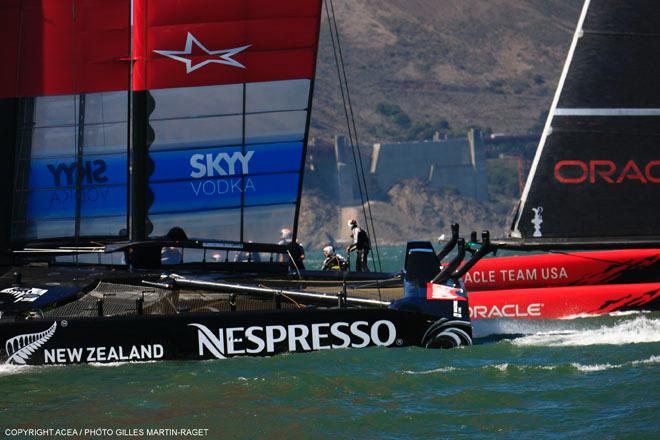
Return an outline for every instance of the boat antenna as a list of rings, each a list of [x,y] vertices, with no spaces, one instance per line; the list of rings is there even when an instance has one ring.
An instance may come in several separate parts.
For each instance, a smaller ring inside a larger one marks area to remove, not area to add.
[[[364,218],[367,231],[373,239],[376,259],[374,259],[374,253],[372,253],[372,260],[375,268],[377,259],[378,264],[378,268],[382,273],[382,267],[372,213],[360,147],[352,104],[341,46],[334,8],[333,0],[325,0],[325,8],[333,50],[348,131],[349,144],[351,147]],[[344,86],[346,90],[344,94]]]

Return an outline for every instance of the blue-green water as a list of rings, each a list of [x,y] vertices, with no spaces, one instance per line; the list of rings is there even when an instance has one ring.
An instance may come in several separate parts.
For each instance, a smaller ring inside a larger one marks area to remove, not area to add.
[[[379,263],[374,249],[369,255],[369,268],[373,271],[375,266],[379,271],[388,272],[401,272],[404,263],[405,251],[405,246],[384,246],[379,248],[380,263]],[[306,253],[305,264],[307,269],[321,269],[324,258],[321,249],[306,249]],[[350,258],[351,262],[351,268],[355,268],[355,261],[356,257],[354,253],[348,254],[343,249],[337,248],[336,251],[346,258]],[[499,250],[497,256],[514,255],[517,253],[513,251]],[[445,261],[450,260],[455,254],[455,250],[445,258]],[[435,244],[436,251],[440,251],[440,246]],[[486,258],[494,257],[490,253]]]
[[[475,321],[476,346],[450,350],[426,350],[418,348],[340,350],[262,358],[240,358],[203,362],[164,362],[102,366],[32,367],[0,366],[0,438],[18,432],[11,429],[32,428],[106,429],[105,435],[72,437],[77,438],[128,438],[129,434],[149,438],[189,438],[185,432],[149,435],[148,429],[202,428],[203,439],[257,438],[359,438],[370,439],[437,438],[660,438],[660,313],[634,313],[621,315],[558,321]],[[380,250],[384,271],[400,270],[404,250],[391,247]],[[321,260],[308,250],[308,267]],[[73,438],[64,434],[52,438]]]
[[[488,438],[497,435],[520,438],[657,438],[660,431],[660,313],[544,322],[484,322],[475,324],[479,345],[454,350],[424,350],[420,348],[341,350],[262,358],[242,358],[203,362],[166,362],[104,366],[31,367],[0,367],[0,436],[9,428],[104,428],[113,430],[114,438],[128,434],[128,429],[179,428],[207,428],[207,438]]]
[[[376,253],[374,249],[369,255],[369,266],[372,271],[376,267],[379,271],[382,267],[382,272],[400,272],[402,268],[405,254],[405,246],[387,246],[379,248],[380,264],[376,258]],[[322,263],[324,259],[322,250],[318,249],[307,249],[306,252],[305,264],[307,269],[318,269],[322,268]],[[351,260],[351,268],[354,268],[356,259],[355,253],[348,254],[344,249],[337,248],[336,251],[343,256]]]

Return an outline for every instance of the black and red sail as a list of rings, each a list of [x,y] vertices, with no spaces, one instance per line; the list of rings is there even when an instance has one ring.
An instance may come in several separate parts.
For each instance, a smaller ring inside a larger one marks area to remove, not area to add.
[[[499,240],[499,247],[528,250],[602,249],[602,251],[527,255],[483,259],[466,275],[465,282],[472,293],[470,297],[472,318],[564,318],[579,315],[591,315],[631,309],[657,309],[660,297],[660,116],[660,11],[656,1],[585,0],[568,55],[511,232],[512,239]]]
[[[625,2],[614,0],[586,0],[537,153],[522,197],[512,234],[522,240],[522,245],[554,246],[567,244],[588,245],[596,243],[612,246],[660,243],[660,91],[657,85],[660,77],[660,10],[656,1],[644,0]]]

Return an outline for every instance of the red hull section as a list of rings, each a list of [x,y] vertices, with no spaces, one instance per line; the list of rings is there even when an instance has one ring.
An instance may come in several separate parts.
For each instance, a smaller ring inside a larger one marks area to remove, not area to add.
[[[580,316],[599,315],[617,311],[640,309],[654,310],[658,308],[660,293],[660,283],[643,283],[641,284],[628,284],[540,288],[470,292],[469,297],[471,319],[488,319],[501,318],[524,319],[549,319],[568,318]]]
[[[465,285],[469,292],[477,291],[569,286],[583,286],[607,284],[618,284],[660,281],[660,249],[635,249],[631,250],[562,253],[490,258],[481,260],[465,276]]]

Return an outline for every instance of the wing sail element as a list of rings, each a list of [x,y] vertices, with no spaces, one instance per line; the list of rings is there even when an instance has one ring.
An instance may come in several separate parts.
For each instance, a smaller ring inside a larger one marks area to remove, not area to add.
[[[5,184],[7,207],[0,216],[2,230],[11,231],[11,242],[87,236],[121,236],[120,231],[126,230],[128,188],[126,183],[128,127],[127,115],[130,72],[130,0],[11,0],[0,6],[0,32],[3,42],[0,51],[5,62],[0,83],[0,106],[12,109],[0,123],[0,135],[6,146],[0,156]]]
[[[572,245],[579,247],[657,246],[660,240],[660,89],[657,85],[660,77],[660,12],[655,1],[649,0],[622,2],[614,0],[587,0],[584,5],[538,150],[531,169],[512,230],[512,237],[523,239],[518,245],[545,247]]]
[[[281,229],[296,231],[316,62],[321,6],[321,0],[229,0],[220,2],[212,0],[11,0],[0,5],[4,60],[12,60],[0,74],[0,114],[13,113],[15,120],[0,121],[0,137],[16,147],[2,152],[1,161],[9,164],[7,219],[0,214],[0,224],[11,226],[11,236],[0,240],[21,243],[43,240],[157,238],[178,226],[190,237],[245,243],[278,244]]]

